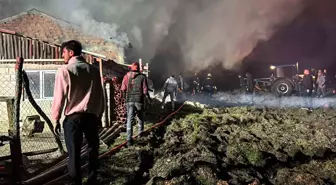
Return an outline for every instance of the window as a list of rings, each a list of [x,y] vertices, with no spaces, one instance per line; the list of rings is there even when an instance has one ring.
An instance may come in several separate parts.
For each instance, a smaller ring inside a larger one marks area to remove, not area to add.
[[[29,81],[30,90],[35,100],[36,99],[52,99],[53,95],[55,79],[56,71],[54,70],[38,70],[34,71],[28,70],[30,71],[27,71],[26,70]]]

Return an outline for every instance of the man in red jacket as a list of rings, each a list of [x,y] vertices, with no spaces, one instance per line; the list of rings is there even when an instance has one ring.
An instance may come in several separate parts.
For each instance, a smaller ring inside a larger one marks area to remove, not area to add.
[[[133,132],[132,124],[135,120],[136,114],[138,118],[139,134],[141,134],[144,128],[144,108],[145,98],[149,101],[151,100],[150,95],[149,97],[147,78],[145,75],[140,72],[140,66],[138,62],[131,65],[131,71],[126,74],[123,79],[121,90],[125,92],[126,94],[127,121],[127,145],[130,146],[134,143],[132,138]]]

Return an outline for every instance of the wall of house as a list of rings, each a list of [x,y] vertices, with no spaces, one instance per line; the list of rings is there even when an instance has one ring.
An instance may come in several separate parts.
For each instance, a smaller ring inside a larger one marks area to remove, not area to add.
[[[0,97],[9,97],[7,96],[14,97],[15,95],[15,64],[0,64]],[[23,97],[21,102],[20,113],[20,118],[23,122],[27,115],[28,116],[35,115],[39,115],[28,100],[26,95],[27,94],[23,93]],[[60,65],[54,65],[50,64],[46,65],[40,64],[24,64],[24,70],[26,70],[29,76],[29,71],[54,71],[56,72]],[[0,102],[0,134],[8,132],[8,120],[7,107],[5,102]],[[51,107],[52,97],[47,99],[35,99],[37,103],[47,115],[50,119],[51,115]],[[34,85],[31,85],[31,91],[34,92]],[[51,87],[53,93],[53,83]],[[49,131],[48,127],[45,131]],[[29,82],[32,83],[32,80]],[[104,122],[104,116],[103,119]]]
[[[0,97],[15,97],[15,70],[14,68],[15,64],[0,64]],[[23,93],[23,97],[21,103],[21,107],[20,118],[23,122],[26,116],[35,115],[39,115],[28,100],[26,95],[27,94]],[[8,128],[8,121],[7,106],[5,102],[0,102],[0,112],[1,110],[0,119],[0,133],[7,132]],[[32,70],[36,71],[47,70],[57,70],[59,67],[59,65],[48,65],[28,64],[24,64],[24,70],[28,71]],[[51,99],[44,100],[40,100],[36,99],[37,104],[43,109],[46,114],[50,117],[51,113]],[[31,91],[35,91],[32,88]]]

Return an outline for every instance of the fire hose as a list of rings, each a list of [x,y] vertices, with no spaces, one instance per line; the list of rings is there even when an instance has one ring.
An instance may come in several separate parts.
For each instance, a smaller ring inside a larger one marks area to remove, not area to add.
[[[45,176],[47,175],[51,175],[52,173],[56,173],[60,170],[58,169],[54,169],[53,171],[49,171],[45,173],[30,179],[29,179],[22,184],[30,185],[41,184],[45,183],[45,185],[49,185],[58,184],[56,183],[65,180],[69,175],[68,173],[64,174],[57,174],[61,176],[54,175],[54,180],[49,180],[46,184],[45,181],[46,181]],[[149,128],[143,131],[143,133],[149,132],[156,128],[160,127],[161,126],[170,118],[174,115],[178,113],[182,108],[185,104],[184,102],[177,110],[171,113],[162,120],[163,121],[158,122]],[[117,152],[128,143],[126,141],[121,144],[100,155],[99,154],[99,159],[101,159],[116,153]],[[82,170],[85,169],[88,165],[88,163],[84,164],[81,168]],[[133,139],[135,139],[139,137],[139,134],[133,136]]]
[[[56,142],[61,153],[62,154],[66,153],[65,152],[63,148],[62,144],[59,138],[55,133],[53,130],[53,125],[51,121],[36,102],[34,99],[32,94],[30,90],[29,84],[29,80],[26,72],[23,69],[22,74],[24,88],[25,90],[29,101],[35,109],[41,116],[46,122],[49,128],[52,132],[54,136]]]
[[[126,112],[125,99],[123,95],[122,96],[121,85],[115,80],[114,79],[113,84],[115,93],[114,94],[114,98],[116,106],[114,108],[114,112],[118,113],[117,114],[117,123],[113,125],[113,127],[106,129],[100,130],[99,137],[100,140],[106,143],[110,141],[116,137],[121,133],[124,128],[123,126],[126,119]],[[64,174],[64,172],[66,169],[68,157],[67,157],[63,155],[61,161],[51,167],[46,171],[39,175],[31,178],[25,181],[25,182],[29,182],[31,184],[42,184],[45,182],[45,178],[49,179],[53,179],[58,177]],[[82,157],[87,153],[86,149],[87,145],[85,140],[84,139],[83,144],[81,151],[81,157]]]

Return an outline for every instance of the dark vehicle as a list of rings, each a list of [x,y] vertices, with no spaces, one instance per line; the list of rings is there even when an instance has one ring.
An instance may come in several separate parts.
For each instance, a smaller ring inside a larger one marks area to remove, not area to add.
[[[270,70],[273,72],[269,78],[259,78],[253,79],[254,92],[255,91],[270,92],[275,95],[278,96],[289,96],[296,92],[299,93],[300,91],[300,84],[301,78],[298,73],[298,64],[292,64],[288,65],[270,66]],[[241,86],[241,88],[247,89],[248,84],[247,79],[240,76]]]

